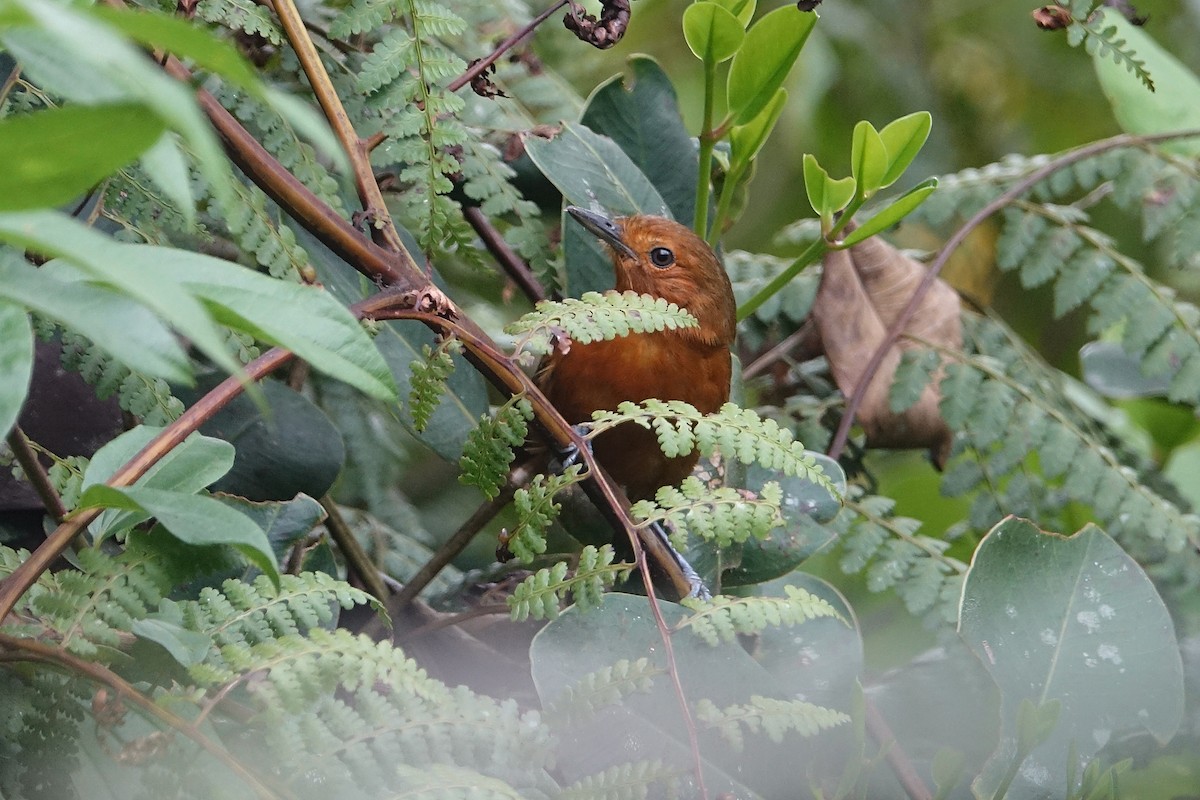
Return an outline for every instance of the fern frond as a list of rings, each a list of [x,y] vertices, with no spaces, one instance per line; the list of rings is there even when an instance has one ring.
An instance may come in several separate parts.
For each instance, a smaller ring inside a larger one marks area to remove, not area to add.
[[[341,8],[329,25],[329,34],[331,38],[344,39],[372,31],[395,18],[398,12],[397,3],[393,0],[354,0],[349,4]]]
[[[743,705],[734,705],[721,709],[705,698],[696,704],[696,717],[697,721],[717,731],[736,751],[741,752],[745,747],[743,727],[754,733],[764,732],[773,742],[781,742],[785,734],[792,731],[808,738],[822,731],[850,721],[850,717],[841,712],[798,700],[780,700],[756,695],[751,697],[750,703]]]
[[[514,458],[513,448],[523,444],[528,433],[528,421],[533,418],[532,408],[524,396],[515,396],[498,409],[494,415],[482,417],[478,426],[470,432],[464,445],[460,463],[461,471],[459,479],[462,483],[476,487],[490,499],[496,498],[507,477],[508,469]]]
[[[906,411],[917,403],[926,387],[932,380],[934,374],[941,365],[941,358],[935,350],[919,348],[910,348],[902,351],[900,360],[893,377],[893,381],[889,391],[889,408],[893,413],[900,414]]]
[[[410,367],[410,384],[409,407],[413,426],[418,431],[423,431],[435,412],[446,389],[446,382],[455,368],[452,356],[462,352],[461,342],[454,338],[447,338],[438,343],[436,349],[424,344],[422,351],[425,361],[414,361]]]
[[[88,383],[94,386],[98,397],[104,399],[116,394],[121,408],[142,420],[143,424],[161,426],[174,421],[184,410],[182,402],[173,396],[166,381],[134,372],[83,336],[64,329],[62,336],[61,362],[66,369],[77,372]]]
[[[781,511],[782,491],[777,482],[768,482],[757,497],[730,487],[711,488],[694,476],[690,476],[678,487],[661,487],[653,500],[642,500],[632,505],[631,512],[643,525],[655,522],[666,522],[672,531],[672,539],[677,548],[684,549],[688,535],[693,533],[722,547],[751,538],[764,538],[775,528],[783,524]]]
[[[696,635],[712,646],[731,641],[739,634],[757,634],[769,627],[791,626],[820,617],[832,617],[846,622],[838,611],[827,601],[797,587],[785,586],[786,597],[742,597],[718,596],[707,602],[691,600],[686,603],[693,612],[674,626],[677,631],[689,628]]]
[[[678,784],[684,773],[656,759],[651,761],[639,761],[618,765],[596,774],[587,776],[563,789],[559,796],[563,800],[646,800],[656,786],[663,786],[667,796],[675,796]]]
[[[527,364],[552,350],[556,339],[565,338],[580,344],[609,340],[634,333],[645,333],[697,327],[699,322],[686,310],[663,299],[629,291],[623,293],[611,292],[601,293],[589,292],[577,299],[571,298],[561,301],[542,301],[530,312],[506,327],[506,332],[517,337],[514,354]]]
[[[622,659],[613,664],[583,676],[562,691],[545,710],[546,721],[552,724],[562,726],[570,725],[582,718],[593,715],[600,709],[618,704],[632,694],[649,692],[655,678],[666,673],[665,668],[651,663],[648,658],[643,657],[633,661]]]
[[[537,555],[544,553],[546,549],[545,531],[557,517],[561,507],[554,499],[557,493],[580,481],[582,467],[576,463],[560,474],[549,476],[539,474],[535,476],[528,486],[517,490],[514,496],[514,505],[518,518],[517,525],[506,540],[508,548],[523,563],[529,563]]]
[[[235,31],[239,31],[254,36],[261,36],[277,46],[282,45],[285,39],[274,18],[268,10],[250,0],[199,0],[196,10],[197,16],[207,22],[218,24]]]
[[[614,411],[597,411],[588,425],[590,439],[623,423],[631,422],[653,431],[664,453],[669,456],[685,455],[697,450],[704,456],[720,453],[727,458],[734,458],[745,464],[756,462],[767,468],[792,476],[800,476],[827,489],[833,495],[836,491],[813,458],[787,429],[782,428],[774,420],[761,417],[751,409],[745,409],[728,402],[716,413],[705,415],[686,402],[650,399],[641,403],[624,402]]]
[[[1072,22],[1067,29],[1069,43],[1074,47],[1082,43],[1088,54],[1111,58],[1117,64],[1122,65],[1138,78],[1149,91],[1155,91],[1154,82],[1145,65],[1128,46],[1126,42],[1117,36],[1119,30],[1114,26],[1103,26],[1100,19],[1089,16],[1075,16]]]
[[[572,593],[576,604],[583,610],[600,604],[603,592],[617,581],[625,579],[634,567],[630,564],[612,564],[615,556],[612,545],[607,544],[598,549],[591,545],[585,546],[579,557],[578,565],[569,577],[567,562],[558,562],[552,567],[539,570],[522,581],[507,599],[513,621],[519,622],[529,619],[555,619],[559,613],[559,605],[568,592]]]

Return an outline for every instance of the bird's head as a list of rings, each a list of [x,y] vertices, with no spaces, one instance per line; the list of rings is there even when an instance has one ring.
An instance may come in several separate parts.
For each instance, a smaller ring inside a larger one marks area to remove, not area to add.
[[[736,322],[736,307],[729,279],[717,256],[705,241],[684,225],[660,216],[638,215],[611,218],[603,214],[568,205],[567,212],[586,229],[607,245],[614,265],[617,290],[638,292],[665,299],[687,309],[700,322],[700,328],[680,332],[688,338],[698,338],[709,344],[728,346],[733,342]]]

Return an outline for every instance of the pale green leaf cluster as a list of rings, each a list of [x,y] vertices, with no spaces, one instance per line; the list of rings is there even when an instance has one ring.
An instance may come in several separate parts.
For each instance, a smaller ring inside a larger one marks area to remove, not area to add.
[[[664,787],[670,797],[675,795],[677,786],[683,776],[680,771],[665,764],[660,759],[649,761],[637,761],[615,766],[602,772],[585,777],[565,788],[559,795],[561,800],[646,800],[657,787]]]
[[[634,566],[623,563],[612,564],[615,556],[612,545],[606,544],[599,548],[590,545],[583,547],[575,570],[570,570],[566,562],[559,562],[551,567],[541,569],[521,582],[507,599],[513,621],[519,622],[528,619],[555,619],[559,613],[559,607],[568,592],[572,594],[576,606],[585,610],[600,603],[605,589],[628,576]]]
[[[694,476],[690,476],[678,487],[669,486],[660,488],[653,500],[642,500],[634,504],[630,512],[644,524],[658,522],[667,524],[672,532],[672,539],[678,549],[683,549],[689,535],[694,534],[721,547],[755,538],[764,538],[773,529],[783,524],[780,506],[783,494],[777,482],[768,482],[757,496],[731,487],[710,488]]]
[[[585,675],[563,690],[545,710],[546,722],[557,725],[568,725],[575,721],[594,714],[601,709],[618,704],[633,694],[649,692],[656,677],[666,674],[664,667],[653,663],[646,656],[635,660],[621,659],[610,665]]]
[[[687,604],[693,612],[676,625],[677,630],[688,629],[711,646],[733,641],[737,635],[754,635],[770,627],[792,626],[821,617],[830,617],[845,621],[837,610],[829,602],[798,587],[785,586],[786,597],[746,597],[718,596],[709,601],[688,600]]]
[[[459,479],[462,483],[476,487],[490,499],[495,497],[506,480],[509,466],[514,458],[513,448],[524,442],[528,432],[528,421],[533,418],[533,412],[528,400],[521,396],[516,396],[499,408],[494,415],[482,417],[478,426],[468,435],[460,462],[461,471]]]
[[[753,733],[762,732],[776,742],[781,742],[787,733],[794,732],[806,737],[813,736],[822,731],[850,721],[850,717],[844,713],[799,700],[782,700],[753,695],[748,704],[719,708],[706,698],[696,703],[696,717],[698,722],[717,731],[735,751],[741,752],[745,746],[743,727]]]
[[[705,415],[689,404],[681,401],[664,401],[653,399],[638,403],[626,402],[619,405],[617,411],[596,411],[589,426],[591,438],[624,423],[631,422],[653,430],[663,451],[668,456],[686,455],[698,449],[703,457],[717,453],[745,464],[756,462],[769,469],[776,470],[790,476],[799,476],[818,484],[835,493],[834,489],[815,461],[789,431],[773,420],[759,416],[754,410],[727,403],[716,413]]]
[[[528,486],[518,489],[514,496],[514,507],[517,513],[517,523],[507,540],[507,546],[521,563],[528,563],[536,556],[546,552],[545,531],[557,517],[561,507],[555,500],[557,493],[579,482],[581,478],[582,467],[576,463],[560,474],[547,476],[539,474],[532,479]]]
[[[418,431],[424,430],[437,408],[446,388],[446,382],[454,368],[453,355],[462,351],[461,341],[449,337],[433,348],[424,344],[422,351],[425,360],[413,362],[410,373],[410,383],[409,406],[413,427]]]
[[[506,332],[517,337],[515,352],[527,360],[551,352],[557,340],[568,339],[571,343],[586,344],[634,334],[698,327],[698,322],[688,311],[663,299],[628,291],[623,293],[611,292],[602,293],[588,292],[578,299],[570,298],[560,301],[542,301],[530,312],[506,327]]]

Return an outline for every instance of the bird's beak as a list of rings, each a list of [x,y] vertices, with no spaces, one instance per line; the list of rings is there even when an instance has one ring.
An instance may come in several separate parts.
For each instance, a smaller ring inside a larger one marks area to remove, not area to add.
[[[616,222],[603,214],[591,211],[575,206],[567,206],[566,211],[587,230],[596,236],[619,253],[631,259],[637,259],[636,254],[622,238],[622,229]]]

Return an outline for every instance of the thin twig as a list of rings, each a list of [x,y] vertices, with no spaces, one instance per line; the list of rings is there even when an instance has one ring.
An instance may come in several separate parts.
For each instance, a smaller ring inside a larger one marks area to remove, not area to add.
[[[983,207],[959,228],[939,251],[904,308],[887,330],[882,341],[874,351],[847,402],[845,411],[828,450],[829,457],[837,459],[845,449],[850,429],[867,389],[887,354],[895,344],[915,313],[922,299],[932,286],[951,255],[973,230],[993,214],[1002,209],[1051,174],[1070,165],[1113,149],[1191,137],[1200,136],[1200,130],[1140,136],[1123,134],[1088,144],[1057,157],[1035,170]]]
[[[509,613],[510,609],[506,603],[494,603],[474,607],[469,610],[459,613],[440,616],[410,631],[406,631],[396,636],[394,640],[396,644],[403,645],[417,638],[442,629],[458,625],[475,618]]]
[[[360,544],[331,497],[327,493],[319,501],[327,516],[325,526],[341,551],[346,560],[348,569],[352,575],[356,576],[369,593],[381,602],[387,603],[389,593],[380,576],[379,571]]]
[[[131,702],[148,715],[158,720],[172,729],[181,732],[230,769],[261,798],[275,798],[283,796],[266,785],[224,747],[210,738],[194,724],[176,715],[147,697],[118,675],[102,665],[86,661],[61,649],[33,639],[18,637],[0,633],[0,646],[9,652],[16,660],[40,662],[60,666],[85,676],[116,691],[120,698]]]
[[[536,28],[553,14],[565,6],[569,0],[557,0],[554,4],[541,13],[521,29],[498,45],[489,55],[470,66],[463,74],[447,85],[447,91],[454,92],[461,88],[486,70],[502,55],[532,33]]]
[[[905,792],[911,800],[930,800],[933,796],[903,749],[898,746],[895,737],[883,716],[869,697],[864,697],[865,719],[867,730],[884,753],[889,765]]]
[[[19,426],[15,426],[7,437],[7,441],[24,473],[40,498],[47,513],[60,523],[67,514],[67,510],[41,462],[26,436]]]
[[[798,345],[813,335],[815,326],[810,319],[805,321],[798,329],[747,365],[742,374],[743,380],[748,380],[757,376],[775,363],[787,355]]]
[[[368,152],[353,126],[324,66],[293,0],[274,0],[275,11],[309,81],[326,117],[346,152],[351,164],[360,200],[369,217],[372,232],[386,248],[397,255],[407,268],[417,270],[416,262],[403,244],[387,209],[386,204],[369,162]]]
[[[547,298],[547,293],[528,265],[515,253],[479,207],[472,206],[464,209],[464,217],[480,237],[485,246],[509,276],[518,286],[530,301],[535,303]]]

